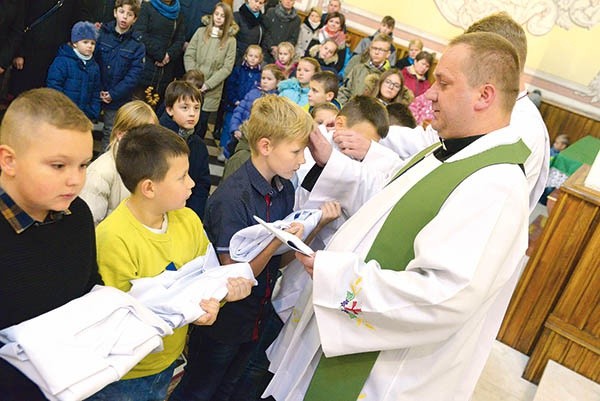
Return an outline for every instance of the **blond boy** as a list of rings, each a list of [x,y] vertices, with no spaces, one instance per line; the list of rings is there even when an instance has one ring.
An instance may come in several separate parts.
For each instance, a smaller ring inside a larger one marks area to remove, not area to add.
[[[2,309],[0,316],[0,330],[43,314],[87,293],[96,284],[101,284],[96,263],[96,254],[92,216],[87,206],[78,196],[85,182],[86,168],[92,157],[91,123],[77,106],[63,94],[55,90],[44,88],[25,92],[12,102],[5,115],[0,130],[0,236],[0,302]],[[42,400],[46,399],[34,384],[4,361],[0,359],[0,392],[2,400]]]

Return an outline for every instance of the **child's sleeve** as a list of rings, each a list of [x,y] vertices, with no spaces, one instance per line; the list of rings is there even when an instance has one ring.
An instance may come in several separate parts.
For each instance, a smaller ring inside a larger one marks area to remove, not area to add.
[[[233,132],[239,129],[242,123],[248,118],[252,104],[254,100],[249,93],[244,98],[240,103],[234,110],[232,116],[230,126],[230,131]]]
[[[184,54],[184,68],[186,72],[197,68],[198,63],[196,59],[198,45],[199,47],[202,40],[203,30],[206,28],[199,28],[194,34],[189,42]]]
[[[50,88],[55,89],[63,93],[65,92],[65,83],[68,75],[67,72],[67,67],[66,63],[61,62],[59,58],[55,58],[55,59],[49,68],[47,78],[47,87]]]

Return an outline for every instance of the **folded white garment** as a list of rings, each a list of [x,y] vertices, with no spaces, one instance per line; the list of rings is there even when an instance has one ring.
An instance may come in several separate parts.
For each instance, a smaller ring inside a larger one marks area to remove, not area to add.
[[[154,277],[131,280],[132,287],[128,293],[145,305],[173,328],[181,327],[194,321],[206,313],[200,306],[200,300],[214,298],[221,300],[227,295],[227,284],[228,278],[241,277],[254,280],[254,275],[249,263],[239,263],[221,266],[207,262],[207,257],[201,256],[186,264],[176,271],[165,271]]]
[[[110,383],[118,380],[150,352],[162,349],[162,336],[171,335],[173,330],[157,316],[132,297],[116,288],[97,286],[89,293],[45,314],[0,331],[0,340],[6,344],[0,350],[0,356],[17,368],[38,385],[48,399],[66,401],[85,399]]]
[[[253,260],[273,239],[274,235],[261,225],[257,224],[245,228],[234,234],[230,241],[229,250],[230,255],[233,260],[241,262],[248,262]],[[289,228],[291,222],[297,222],[304,225],[303,240],[312,232],[321,219],[322,213],[320,209],[306,209],[293,212],[282,220],[269,223],[280,229],[284,229]],[[290,249],[285,245],[281,245],[274,255],[279,255],[284,253]]]

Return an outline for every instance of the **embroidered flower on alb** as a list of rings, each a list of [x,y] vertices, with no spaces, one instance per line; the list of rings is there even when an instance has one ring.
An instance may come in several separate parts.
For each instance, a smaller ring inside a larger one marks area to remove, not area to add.
[[[362,289],[360,285],[362,281],[360,277],[350,284],[350,290],[346,292],[346,299],[340,303],[340,310],[348,315],[350,319],[356,320],[357,325],[363,325],[367,328],[374,330],[376,328],[359,316],[363,311],[362,310],[356,298]]]

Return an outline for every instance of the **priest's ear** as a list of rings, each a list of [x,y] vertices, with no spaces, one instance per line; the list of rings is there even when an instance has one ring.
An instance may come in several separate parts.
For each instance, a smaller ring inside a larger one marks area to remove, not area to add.
[[[497,89],[492,83],[487,83],[480,86],[479,92],[479,96],[475,103],[474,107],[476,111],[480,111],[484,110],[488,108],[492,105],[498,100],[498,96]]]

